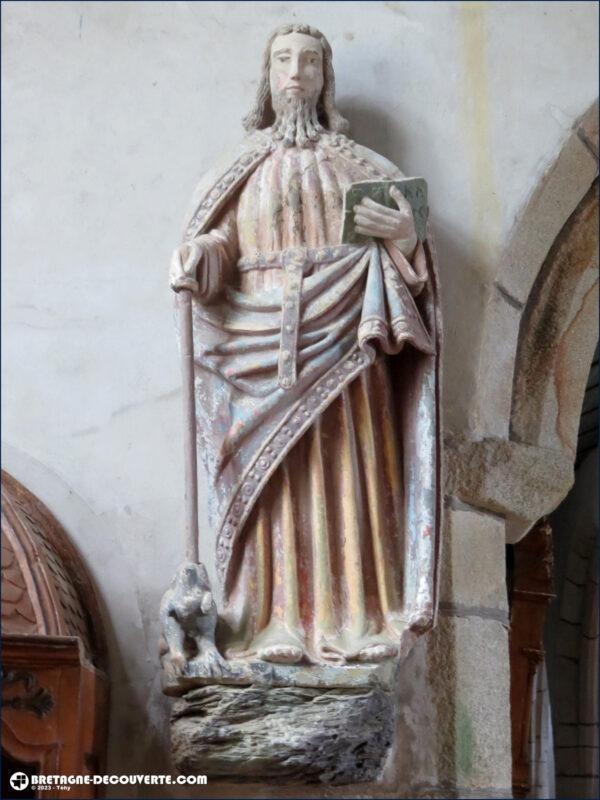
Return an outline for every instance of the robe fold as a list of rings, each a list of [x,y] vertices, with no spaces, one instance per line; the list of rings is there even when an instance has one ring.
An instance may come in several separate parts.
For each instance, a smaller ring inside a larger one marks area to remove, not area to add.
[[[403,177],[391,163],[340,135],[323,135],[314,148],[276,146],[264,132],[248,138],[235,158],[200,185],[187,228],[188,238],[201,237],[209,249],[193,310],[198,451],[209,487],[209,523],[216,529],[218,573],[224,583],[219,646],[231,657],[256,657],[272,645],[298,647],[308,661],[338,663],[368,659],[369,648],[384,645],[394,653],[406,633],[429,628],[435,615],[439,522],[439,326],[435,271],[430,242],[421,243],[408,258],[429,276],[422,292],[414,299],[402,276],[410,267],[402,254],[376,239],[363,246],[340,245],[344,192],[353,182]]]

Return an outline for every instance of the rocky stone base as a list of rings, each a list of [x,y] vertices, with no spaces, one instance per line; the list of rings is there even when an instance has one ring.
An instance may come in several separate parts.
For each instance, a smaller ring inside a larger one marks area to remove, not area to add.
[[[171,719],[172,754],[175,766],[183,774],[205,774],[213,779],[221,777],[230,780],[274,780],[279,782],[343,784],[375,780],[381,771],[387,751],[392,741],[394,710],[391,695],[378,684],[367,687],[346,688],[284,687],[209,685],[189,692],[174,704]]]

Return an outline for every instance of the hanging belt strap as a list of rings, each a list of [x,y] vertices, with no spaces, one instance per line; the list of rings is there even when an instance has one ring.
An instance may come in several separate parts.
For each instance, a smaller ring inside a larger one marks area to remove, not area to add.
[[[297,348],[300,320],[303,273],[308,263],[308,254],[305,248],[295,248],[285,252],[283,260],[284,277],[283,286],[280,345],[278,367],[278,377],[279,385],[284,389],[289,389],[294,385],[297,379]]]

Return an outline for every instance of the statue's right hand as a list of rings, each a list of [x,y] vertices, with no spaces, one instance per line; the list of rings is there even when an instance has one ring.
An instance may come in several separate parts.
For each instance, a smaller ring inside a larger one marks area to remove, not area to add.
[[[197,269],[202,259],[203,253],[202,245],[198,242],[193,240],[182,244],[173,252],[171,260],[169,274],[170,287],[176,292],[183,290],[188,290],[194,292],[198,291],[199,285],[197,279]]]

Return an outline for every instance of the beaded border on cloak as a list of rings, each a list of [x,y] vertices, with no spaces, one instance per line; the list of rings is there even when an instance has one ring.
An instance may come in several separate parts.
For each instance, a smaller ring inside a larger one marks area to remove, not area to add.
[[[352,380],[374,360],[356,344],[345,358],[325,374],[287,414],[276,430],[272,432],[262,445],[253,461],[249,464],[240,480],[227,509],[216,542],[217,572],[223,582],[233,546],[262,490],[273,473],[292,447],[310,427],[315,419]]]

